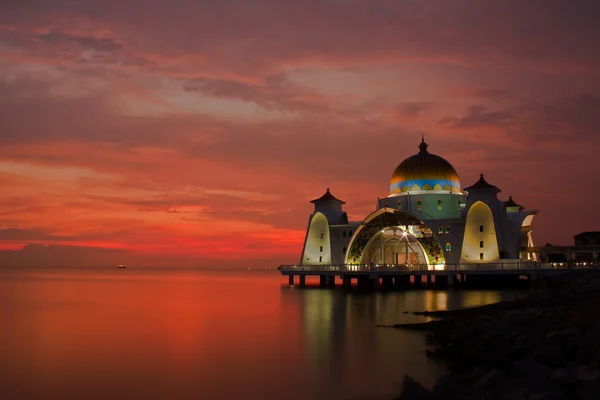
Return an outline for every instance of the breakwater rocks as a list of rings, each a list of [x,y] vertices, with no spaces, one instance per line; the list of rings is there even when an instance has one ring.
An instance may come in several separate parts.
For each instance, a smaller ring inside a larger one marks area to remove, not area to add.
[[[541,278],[527,298],[484,307],[446,312],[427,313],[442,319],[423,324],[394,325],[393,328],[422,330],[427,332],[427,341],[434,346],[433,350],[427,350],[426,355],[447,365],[449,373],[438,380],[432,391],[427,390],[409,376],[405,377],[403,391],[398,399],[406,400],[445,399],[551,400],[572,399],[600,400],[600,272],[590,270],[549,278]]]

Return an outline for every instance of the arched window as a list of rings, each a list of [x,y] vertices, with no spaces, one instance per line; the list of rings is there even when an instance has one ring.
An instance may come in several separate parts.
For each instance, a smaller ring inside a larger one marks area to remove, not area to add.
[[[347,248],[345,247],[343,247],[342,251],[344,255],[345,255],[345,254],[347,250]]]
[[[451,251],[451,244],[448,242],[445,247],[446,247],[446,251],[449,252]]]
[[[444,229],[443,225],[439,225],[438,228],[438,234],[442,234],[444,233]]]
[[[442,211],[443,210],[443,206],[442,201],[440,198],[438,198],[437,203],[437,207],[438,211]]]
[[[422,211],[422,202],[420,198],[418,198],[416,205],[416,210],[418,211]]]
[[[446,228],[446,234],[450,234],[451,233],[451,229],[450,225],[447,225]]]
[[[346,231],[343,231],[342,236],[344,238],[346,238],[347,234],[346,236]]]
[[[397,209],[400,210],[402,209],[402,204],[400,200],[397,202]]]
[[[348,237],[351,237],[352,235],[352,230],[348,231]]]
[[[457,202],[458,204],[458,208],[459,212],[461,209],[462,211],[461,202],[459,198]]]

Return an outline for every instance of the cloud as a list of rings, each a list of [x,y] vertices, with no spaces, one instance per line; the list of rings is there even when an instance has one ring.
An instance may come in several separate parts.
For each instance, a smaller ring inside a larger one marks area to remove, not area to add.
[[[236,99],[248,102],[252,102],[268,110],[278,110],[294,112],[309,112],[314,113],[330,111],[327,97],[316,92],[300,86],[291,82],[283,75],[268,75],[260,85],[231,80],[204,78],[195,78],[182,81],[185,90],[200,92],[210,97]]]
[[[27,229],[9,228],[7,229],[0,229],[0,241],[9,242],[30,242],[34,241],[39,242],[58,241],[73,240],[73,237],[56,236],[48,233],[37,230],[31,229]]]
[[[0,250],[0,266],[9,267],[70,267],[101,266],[114,265],[119,259],[128,258],[129,251],[122,249],[111,249],[91,247],[75,246],[46,245],[28,244],[20,250]]]
[[[596,26],[600,10],[596,2],[590,0],[575,2],[534,0],[524,7],[521,1],[488,2],[465,0],[455,3],[439,0],[427,3],[409,0],[391,2],[386,0],[370,1],[367,6],[362,2],[341,0],[305,2],[301,5],[265,0],[254,2],[252,8],[240,0],[191,2],[180,0],[168,7],[160,3],[146,4],[140,9],[138,1],[109,1],[90,4],[86,7],[63,1],[51,5],[37,0],[28,1],[7,11],[0,22],[20,31],[40,31],[38,24],[50,17],[59,22],[50,34],[69,43],[74,34],[91,37],[103,35],[105,39],[122,44],[134,55],[155,54],[163,58],[178,59],[177,69],[185,70],[186,61],[193,60],[198,72],[226,70],[241,75],[266,75],[281,72],[283,65],[318,64],[333,66],[364,65],[393,61],[433,62],[496,69],[543,71],[550,74],[596,73],[600,57],[588,47],[600,35]],[[83,21],[94,28],[82,32],[84,26]],[[112,47],[113,43],[106,42],[99,47]],[[69,20],[75,21],[76,29],[67,24]]]
[[[123,46],[111,38],[101,38],[86,36],[72,35],[56,32],[51,32],[49,33],[30,37],[34,40],[38,40],[53,45],[68,45],[73,44],[79,47],[83,50],[90,50],[106,52],[111,52],[121,50]]]
[[[421,116],[423,112],[427,111],[432,107],[431,103],[425,102],[406,102],[398,104],[394,107],[392,112],[402,117],[409,118],[415,118]]]
[[[3,244],[36,242],[104,249],[126,249],[136,257],[171,255],[211,263],[221,251],[231,259],[297,259],[311,206],[308,202],[329,187],[344,200],[351,219],[359,220],[372,210],[375,197],[386,195],[389,177],[398,163],[415,152],[423,130],[431,150],[453,162],[464,182],[475,181],[480,171],[525,203],[552,210],[572,210],[574,202],[593,213],[598,190],[587,181],[600,168],[595,160],[600,130],[598,118],[600,57],[588,44],[599,38],[597,3],[550,0],[487,2],[477,0],[443,1],[312,1],[299,3],[258,0],[249,5],[242,0],[143,4],[131,0],[88,2],[22,0],[0,14],[0,121],[0,182],[9,194],[0,198]],[[564,213],[539,214],[545,240],[558,242],[594,217],[564,221]],[[577,187],[576,200],[564,195],[569,184]]]
[[[495,111],[489,110],[487,107],[478,105],[469,107],[465,114],[457,117],[447,117],[440,120],[439,123],[453,129],[460,130],[494,129],[506,127],[515,124],[517,120],[526,109],[525,108],[509,109]]]
[[[485,99],[494,100],[500,100],[509,98],[511,94],[508,90],[490,87],[482,86],[484,87],[479,87],[455,88],[449,91],[450,96],[469,97]]]
[[[572,128],[586,134],[587,139],[598,139],[597,133],[600,132],[600,115],[598,111],[600,108],[600,96],[590,93],[584,93],[577,96],[563,99],[551,104],[542,106],[539,111],[539,120],[556,125],[564,129]]]

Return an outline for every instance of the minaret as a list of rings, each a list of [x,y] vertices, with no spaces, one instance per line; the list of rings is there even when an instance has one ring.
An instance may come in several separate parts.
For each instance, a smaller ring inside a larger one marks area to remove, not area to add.
[[[332,195],[328,187],[325,194],[319,198],[311,201],[314,205],[314,210],[313,214],[318,212],[323,213],[327,217],[329,224],[334,225],[347,223],[347,216],[341,207],[346,203]]]

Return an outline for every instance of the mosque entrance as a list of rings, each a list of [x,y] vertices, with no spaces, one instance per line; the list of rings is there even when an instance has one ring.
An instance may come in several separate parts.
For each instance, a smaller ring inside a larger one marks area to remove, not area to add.
[[[374,236],[369,242],[363,254],[363,262],[368,263],[391,265],[428,265],[428,259],[422,246],[416,237],[398,228],[386,228]]]

